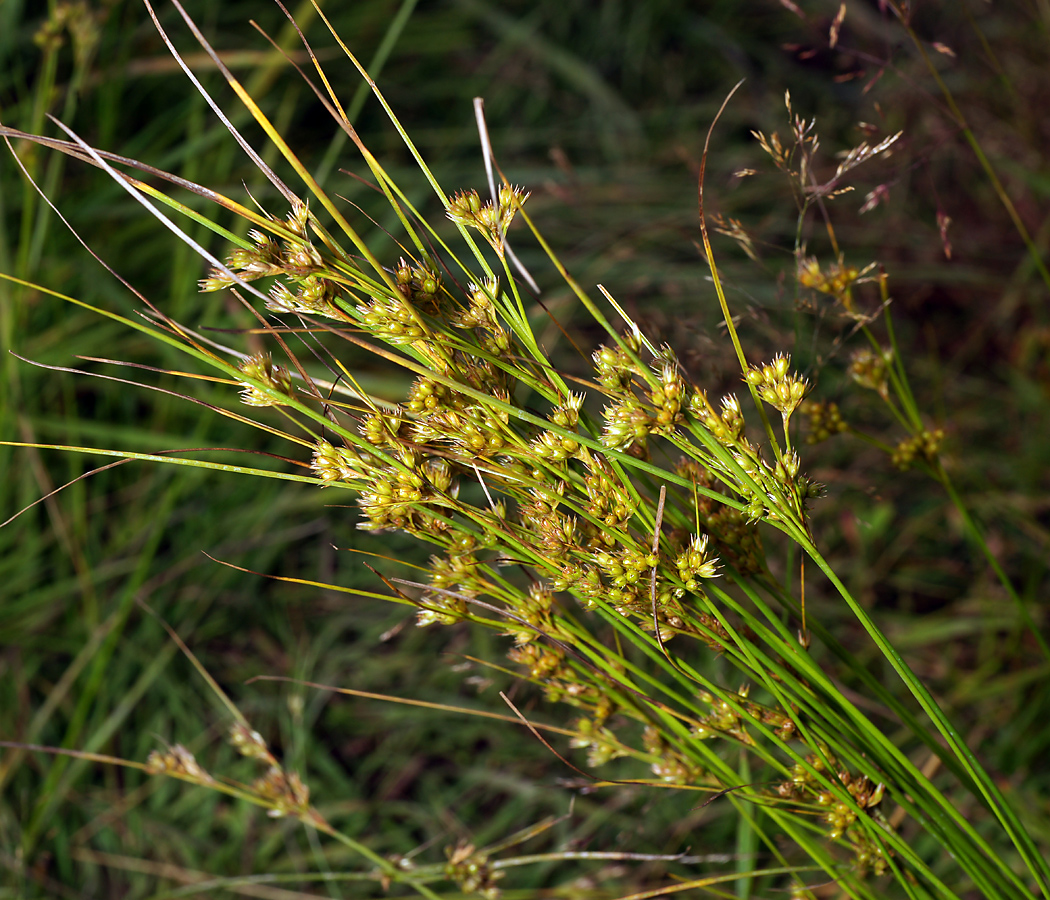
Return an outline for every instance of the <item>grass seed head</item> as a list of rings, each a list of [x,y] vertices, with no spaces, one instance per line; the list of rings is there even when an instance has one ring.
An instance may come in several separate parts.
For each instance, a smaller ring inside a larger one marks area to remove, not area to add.
[[[472,189],[460,192],[449,198],[446,213],[449,218],[458,224],[479,230],[498,252],[502,252],[505,235],[516,213],[530,196],[528,192],[514,186],[502,185],[498,192],[498,202],[482,201],[477,191]]]
[[[213,777],[202,768],[196,760],[193,754],[181,744],[174,744],[166,752],[151,751],[146,762],[147,771],[151,774],[164,774],[177,776],[201,785],[209,785],[214,783]]]
[[[778,354],[770,364],[750,368],[744,376],[745,381],[756,388],[760,398],[780,411],[786,422],[803,401],[809,389],[809,381],[790,370],[790,354]]]
[[[240,371],[249,378],[262,383],[267,391],[250,382],[242,383],[241,398],[245,404],[257,407],[283,406],[288,404],[287,400],[273,394],[281,395],[286,398],[291,398],[293,393],[291,375],[287,370],[273,362],[269,352],[263,352],[245,359],[239,366]]]
[[[847,431],[850,427],[845,421],[837,404],[831,401],[819,401],[805,400],[800,407],[800,411],[809,417],[809,433],[806,439],[806,444],[814,444],[827,440],[833,435]]]
[[[269,803],[270,807],[268,815],[273,818],[279,818],[290,815],[298,817],[306,816],[309,812],[309,789],[296,772],[287,772],[277,765],[269,766],[267,773],[252,783],[252,789],[260,798]]]
[[[853,353],[848,370],[848,374],[853,381],[862,387],[875,391],[884,399],[889,399],[889,366],[893,359],[893,351],[888,348],[882,348],[878,353],[868,348],[862,348]]]

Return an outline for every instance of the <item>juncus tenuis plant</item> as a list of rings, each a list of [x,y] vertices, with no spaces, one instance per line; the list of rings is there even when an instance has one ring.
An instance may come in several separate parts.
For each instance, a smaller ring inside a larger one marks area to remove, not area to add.
[[[747,879],[796,896],[817,896],[829,882],[848,897],[1050,897],[1050,866],[992,779],[970,752],[930,693],[824,559],[807,512],[821,490],[806,474],[795,414],[806,414],[819,438],[846,428],[836,407],[817,402],[787,348],[767,359],[751,359],[736,330],[708,238],[701,197],[700,222],[708,266],[740,367],[741,390],[716,398],[691,379],[673,346],[655,344],[603,286],[598,301],[571,277],[528,214],[529,191],[491,173],[492,153],[482,128],[489,185],[450,191],[437,180],[375,85],[373,90],[445,211],[438,221],[425,217],[358,137],[320,63],[311,86],[352,141],[399,224],[399,253],[381,259],[370,247],[368,218],[324,190],[186,16],[184,20],[299,181],[282,178],[231,124],[230,131],[273,188],[259,205],[171,179],[242,218],[250,227],[244,239],[122,170],[140,165],[92,149],[75,135],[41,142],[101,167],[207,261],[202,291],[225,292],[253,314],[267,349],[249,353],[222,348],[150,302],[146,323],[102,313],[180,350],[229,386],[229,416],[287,438],[302,475],[232,467],[262,477],[292,478],[356,507],[360,528],[405,532],[433,547],[423,572],[386,575],[389,600],[415,607],[422,628],[467,623],[504,634],[513,670],[551,700],[579,710],[566,744],[586,751],[586,778],[601,779],[600,767],[619,757],[638,761],[631,783],[696,792],[698,800],[731,804],[760,846],[755,868],[685,881],[667,891]],[[315,828],[362,855],[369,876],[432,896],[440,880],[493,898],[515,860],[497,848],[459,844],[439,864],[386,859],[327,821],[312,803],[308,784],[282,763],[231,702],[233,746],[262,767],[258,780],[241,784],[211,773],[181,744],[127,764],[219,790]],[[949,485],[938,459],[942,434],[923,425],[898,354],[871,330],[888,299],[886,276],[849,266],[831,236],[837,258],[828,264],[795,247],[798,289],[828,296],[856,320],[873,347],[854,355],[849,374],[884,398],[910,432],[893,457],[900,466],[919,460]],[[532,280],[510,245],[535,240],[605,338],[597,347],[572,346],[589,360],[587,376],[546,350],[536,332],[550,321]],[[770,556],[788,547],[841,596],[911,697],[883,684],[805,611],[806,566],[793,592],[774,574]],[[813,180],[816,129],[790,111],[791,138],[758,137],[796,189],[800,224],[816,203],[834,197],[853,167],[892,147],[893,137],[850,151],[827,183]],[[342,359],[362,349],[401,376],[401,396],[376,396]],[[174,212],[210,228],[233,247],[215,255],[179,228]],[[939,758],[947,775],[935,783],[914,760],[919,747]],[[882,304],[873,315],[858,310],[864,283],[874,283]],[[975,800],[980,822],[958,812],[963,796]],[[865,711],[876,703],[891,726]]]

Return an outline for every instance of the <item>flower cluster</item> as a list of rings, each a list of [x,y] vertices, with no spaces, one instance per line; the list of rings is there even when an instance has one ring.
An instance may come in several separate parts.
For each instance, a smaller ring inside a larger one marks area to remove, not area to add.
[[[445,848],[448,861],[445,867],[445,876],[458,886],[464,895],[477,894],[486,900],[496,900],[501,895],[497,883],[505,873],[491,867],[486,854],[477,851],[471,843],[461,842],[454,847]]]
[[[274,818],[279,818],[290,815],[302,817],[310,812],[309,798],[311,793],[298,774],[294,772],[287,772],[278,766],[271,766],[264,775],[253,782],[252,789],[255,794],[270,804],[268,815]]]
[[[250,282],[264,277],[285,276],[298,283],[314,276],[326,267],[325,258],[308,237],[309,210],[306,204],[296,202],[284,223],[270,217],[275,232],[280,236],[280,240],[258,229],[251,230],[248,235],[254,246],[234,250],[227,259],[227,270],[213,269],[209,276],[200,282],[200,289],[205,292],[217,291],[237,284],[238,280]],[[231,277],[232,271],[238,278]]]
[[[690,396],[689,410],[716,440],[728,447],[739,447],[745,424],[738,398],[731,394],[724,396],[721,402],[721,412],[716,412],[709,401],[705,391],[697,391]]]
[[[918,458],[931,465],[936,462],[945,436],[945,431],[940,428],[930,430],[925,428],[918,434],[912,437],[901,440],[891,454],[891,463],[900,470],[905,472]]]
[[[736,572],[745,577],[762,571],[765,566],[761,537],[755,520],[742,511],[712,498],[710,494],[716,483],[712,475],[694,461],[682,459],[676,468],[676,473],[691,480],[697,487],[705,489],[703,494],[697,493],[696,516],[720,558],[733,567]]]
[[[702,718],[701,723],[694,730],[693,734],[698,739],[707,740],[720,736],[727,736],[746,744],[753,744],[754,740],[746,729],[742,716],[728,700],[716,698],[709,691],[702,691],[699,695],[701,700],[710,706],[713,712]],[[748,688],[744,685],[737,694],[741,700],[747,698]]]
[[[875,391],[886,401],[889,397],[888,371],[893,358],[892,350],[882,349],[878,352],[868,349],[860,349],[853,354],[848,370],[848,374],[853,381],[862,387]]]
[[[412,306],[429,314],[437,313],[439,306],[439,293],[441,289],[441,276],[433,265],[412,266],[405,259],[401,258],[395,272],[396,283],[401,294]]]
[[[656,412],[653,418],[652,430],[654,434],[667,436],[673,433],[675,426],[683,421],[682,409],[687,397],[687,389],[676,360],[671,359],[664,361],[660,369],[659,382],[649,392],[649,401]]]
[[[718,573],[718,562],[708,550],[709,536],[706,534],[693,536],[688,546],[681,551],[676,560],[678,575],[687,591],[694,592],[701,590],[701,582],[697,579],[708,579],[716,577]]]
[[[360,318],[360,323],[377,337],[386,342],[395,345],[413,344],[428,336],[426,327],[418,312],[402,297],[391,297],[381,296],[372,298],[370,303],[358,305],[356,310]]]
[[[544,431],[532,442],[532,448],[540,459],[548,463],[562,463],[572,457],[581,455],[584,449],[577,439],[554,431]],[[580,408],[584,399],[584,394],[570,392],[564,403],[556,407],[548,416],[549,421],[563,431],[575,429],[578,425]]]
[[[151,774],[165,774],[183,778],[203,785],[214,784],[214,778],[201,767],[191,752],[180,744],[174,744],[164,752],[156,751],[151,751],[146,761],[146,770]]]
[[[239,367],[240,371],[251,380],[242,383],[241,397],[244,403],[251,406],[262,407],[289,405],[287,399],[293,394],[290,372],[273,362],[269,353],[264,352],[243,360]],[[261,383],[264,387],[259,387],[257,383]]]
[[[336,306],[337,287],[334,281],[315,275],[307,275],[297,281],[298,290],[293,292],[284,281],[276,283],[270,290],[266,308],[280,314],[312,315],[343,320],[347,318],[346,314]]]
[[[469,283],[467,290],[468,307],[455,312],[450,317],[450,324],[460,328],[482,328],[495,331],[499,326],[495,305],[499,294],[499,282],[497,278],[483,280],[480,284]]]
[[[623,336],[623,344],[615,347],[603,346],[594,352],[593,359],[599,384],[607,392],[613,395],[629,390],[636,376],[642,376],[644,372],[637,359],[637,354],[641,346],[640,335],[633,331]]]
[[[646,726],[642,736],[643,746],[647,754],[653,758],[650,764],[651,771],[660,781],[670,784],[686,785],[699,783],[704,775],[701,767],[673,747],[657,728]]]
[[[326,483],[341,481],[345,482],[364,481],[379,463],[370,453],[360,451],[355,447],[342,446],[337,447],[325,440],[321,440],[315,445],[311,467],[315,475]]]
[[[478,580],[478,560],[469,548],[461,546],[460,552],[448,557],[432,556],[430,561],[431,589],[424,594],[416,623],[423,627],[434,624],[449,625],[464,619],[468,616],[468,602],[479,593],[480,587]]]
[[[498,192],[498,202],[482,201],[477,191],[469,190],[458,193],[449,199],[446,213],[449,219],[461,225],[479,230],[496,249],[502,251],[506,233],[516,213],[524,204],[530,195],[521,189],[511,185],[501,185]]]
[[[580,455],[586,466],[585,483],[588,501],[587,512],[610,528],[623,529],[633,517],[637,507],[636,502],[611,465],[600,455],[589,452],[585,449]],[[612,532],[603,530],[599,534],[613,538]]]
[[[632,755],[631,749],[618,739],[613,732],[602,724],[603,718],[581,718],[576,723],[577,736],[570,740],[571,747],[588,750],[587,759],[588,765],[592,767],[600,766],[614,759]]]
[[[847,313],[853,313],[854,308],[853,295],[853,287],[866,276],[872,267],[868,266],[863,269],[845,263],[841,258],[822,269],[818,259],[811,257],[800,257],[797,264],[796,279],[801,286],[830,296],[840,303]]]
[[[857,814],[850,804],[835,797],[833,793],[825,790],[820,792],[816,801],[828,810],[823,817],[825,822],[830,826],[829,837],[834,839],[842,836],[845,832],[857,819]],[[838,773],[838,779],[846,787],[854,802],[862,810],[874,807],[881,802],[884,792],[884,784],[873,785],[864,775],[856,778],[845,770]]]
[[[833,435],[847,431],[849,426],[842,417],[840,409],[835,402],[813,401],[807,400],[801,405],[800,410],[809,417],[809,432],[805,443],[814,444],[827,440]]]
[[[786,426],[787,421],[804,399],[809,389],[808,381],[790,370],[791,361],[789,354],[778,354],[770,364],[750,368],[745,375],[745,381],[756,389],[760,398],[781,412]]]
[[[820,755],[814,754],[807,757],[805,763],[798,763],[793,766],[789,780],[779,784],[778,793],[784,798],[811,799],[820,807],[824,809],[823,820],[829,827],[829,837],[835,839],[843,836],[857,820],[856,807],[863,811],[879,805],[884,797],[886,787],[881,783],[874,785],[865,775],[855,776],[844,768],[838,768],[838,762],[832,757],[827,757],[832,769],[828,769],[824,761],[826,754]],[[816,776],[821,775],[843,786],[853,802],[847,802],[828,790]]]
[[[400,403],[330,404],[324,426],[339,436],[315,440],[311,469],[322,483],[354,490],[364,529],[395,529],[421,537],[438,548],[412,599],[420,626],[445,625],[502,614],[510,661],[552,698],[583,710],[571,745],[585,750],[594,767],[621,756],[635,756],[666,784],[699,784],[714,778],[699,762],[698,740],[726,739],[755,748],[760,733],[786,743],[797,738],[793,713],[749,700],[745,688],[735,695],[699,694],[711,711],[681,727],[677,738],[653,723],[651,707],[633,700],[626,666],[620,683],[615,656],[602,668],[586,662],[606,650],[587,623],[593,618],[633,636],[651,635],[653,653],[669,654],[668,642],[691,639],[717,655],[735,651],[750,632],[737,613],[715,606],[726,596],[708,584],[725,570],[735,580],[766,571],[757,520],[804,515],[804,499],[813,493],[790,446],[769,461],[749,438],[738,398],[726,395],[716,411],[667,347],[656,350],[633,324],[593,354],[595,382],[606,403],[598,421],[583,391],[571,390],[535,351],[535,337],[518,340],[520,302],[512,282],[504,293],[495,276],[469,283],[458,298],[432,259],[400,259],[382,278],[338,280],[309,252],[304,216],[294,241],[257,240],[257,249],[240,260],[253,275],[280,274],[295,262],[296,294],[284,285],[271,291],[271,308],[300,313],[330,309],[413,363],[418,374]],[[234,736],[239,750],[268,766],[252,789],[278,814],[306,815],[310,795],[298,777],[281,769],[257,734],[245,731]],[[505,187],[497,204],[483,204],[475,191],[462,192],[449,202],[449,218],[482,231],[498,250],[523,194]],[[804,399],[809,386],[783,354],[744,375],[760,397],[780,410],[785,424]],[[290,374],[260,355],[244,365],[246,401],[271,405],[292,396]],[[448,876],[465,889],[497,894],[486,859],[465,844],[449,852]],[[654,483],[632,471],[629,459],[647,460],[671,448],[685,455],[655,516]],[[640,741],[621,729],[641,724]],[[335,290],[354,298],[345,305]]]

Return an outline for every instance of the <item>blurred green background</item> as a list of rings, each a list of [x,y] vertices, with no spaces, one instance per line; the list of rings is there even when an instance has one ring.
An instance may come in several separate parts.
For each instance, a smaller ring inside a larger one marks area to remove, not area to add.
[[[656,341],[670,341],[696,379],[716,397],[739,384],[697,241],[696,182],[707,128],[732,85],[746,78],[713,135],[706,176],[708,213],[737,219],[755,235],[758,263],[723,236],[715,244],[751,360],[786,349],[853,424],[893,445],[900,437],[876,404],[847,381],[849,325],[793,303],[795,211],[789,191],[749,132],[787,131],[784,90],[799,116],[815,116],[829,173],[837,152],[903,129],[896,152],[856,172],[856,191],[829,203],[848,262],[886,264],[906,361],[931,424],[948,429],[947,463],[1037,622],[1046,622],[1050,545],[1050,293],[906,31],[879,3],[849,2],[836,48],[828,40],[838,3],[718,2],[360,2],[323,4],[339,33],[370,69],[440,180],[450,190],[484,186],[471,98],[484,96],[492,141],[506,176],[534,191],[528,210],[582,285],[605,284]],[[180,741],[213,771],[252,772],[223,742],[228,717],[143,603],[174,627],[290,767],[303,773],[325,818],[379,852],[435,859],[460,838],[489,843],[575,804],[572,816],[522,850],[589,849],[712,856],[677,872],[717,871],[737,864],[733,819],[723,804],[698,809],[691,795],[627,788],[571,791],[572,773],[517,726],[248,679],[262,673],[505,713],[500,689],[544,721],[568,721],[566,710],[543,706],[537,692],[466,658],[502,661],[507,639],[462,628],[418,630],[406,609],[228,570],[203,552],[262,573],[375,588],[379,581],[347,547],[425,561],[407,538],[356,531],[356,515],[319,491],[212,472],[131,462],[80,481],[0,529],[0,738],[144,760],[150,751]],[[815,512],[815,531],[844,577],[943,701],[986,763],[1016,794],[1026,825],[1048,840],[1050,671],[934,483],[919,472],[896,473],[883,452],[850,437],[806,450],[804,466],[830,488]],[[143,897],[215,876],[345,870],[359,862],[282,821],[200,789],[68,758],[6,750],[0,756],[0,897]],[[92,143],[283,213],[283,209],[174,62],[138,1],[0,2],[0,122],[54,136],[53,114]],[[0,440],[123,448],[132,451],[229,446],[287,455],[288,448],[176,397],[89,377],[35,368],[9,354],[185,390],[179,378],[77,361],[77,354],[183,368],[179,354],[39,291],[0,281]],[[912,22],[1044,258],[1050,241],[1048,131],[1050,8],[1035,0],[1007,6],[968,1],[920,6]],[[249,320],[228,300],[195,290],[203,265],[98,170],[17,141],[18,157],[90,247],[172,318],[195,328],[245,328]],[[252,20],[306,63],[278,8],[264,0],[186,3],[189,11],[324,185],[391,224],[350,173],[365,169],[302,81],[248,23]],[[130,317],[143,305],[96,263],[40,201],[6,150],[0,157],[0,270]],[[0,447],[0,520],[107,460],[78,454]],[[652,883],[667,863],[537,865],[514,874],[507,889],[605,897]],[[354,122],[365,142],[428,214],[442,213],[375,100],[362,93]],[[270,161],[275,156],[167,4],[158,13],[200,78]],[[360,83],[307,3],[293,8],[347,105]],[[597,341],[527,240],[517,250],[585,347]],[[874,656],[845,613],[815,588],[806,602],[857,654]],[[294,883],[208,892],[269,897],[361,893]],[[367,360],[352,361],[378,393],[400,394]],[[806,230],[810,251],[831,258],[819,221]],[[372,249],[393,264],[398,249],[377,230]],[[228,394],[202,384],[195,397],[230,405]],[[869,190],[887,198],[869,213],[859,211]],[[230,334],[215,336],[242,349],[251,343]]]

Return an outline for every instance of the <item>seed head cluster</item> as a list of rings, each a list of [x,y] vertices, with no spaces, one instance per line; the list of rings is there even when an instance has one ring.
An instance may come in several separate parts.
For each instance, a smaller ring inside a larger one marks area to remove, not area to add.
[[[446,213],[449,219],[458,224],[480,231],[493,247],[501,251],[504,245],[506,233],[515,215],[529,197],[529,193],[511,185],[502,185],[498,191],[498,202],[482,201],[477,191],[469,190],[458,193],[449,199]]]
[[[329,333],[350,332],[412,362],[416,374],[399,403],[328,402],[324,434],[314,436],[310,468],[322,485],[354,491],[362,529],[403,531],[436,547],[422,580],[410,594],[420,627],[482,621],[508,637],[508,659],[549,697],[581,711],[573,741],[595,766],[623,756],[643,761],[659,781],[672,784],[718,784],[704,757],[708,741],[726,741],[754,749],[763,733],[785,744],[798,738],[794,713],[769,697],[759,703],[744,688],[733,694],[702,690],[696,701],[709,710],[676,733],[656,724],[652,707],[635,699],[624,664],[611,657],[605,668],[586,661],[610,656],[600,630],[610,625],[664,654],[690,640],[702,653],[727,654],[748,631],[718,600],[717,581],[765,577],[768,570],[757,522],[805,522],[806,501],[817,493],[794,450],[766,446],[749,432],[738,398],[730,393],[714,406],[667,346],[656,350],[632,322],[592,354],[594,377],[588,390],[570,389],[539,352],[519,313],[524,305],[510,271],[455,281],[430,251],[402,256],[377,280],[333,250],[303,204],[268,232],[253,231],[251,247],[231,253],[228,268],[245,281],[274,277],[266,305],[271,313],[340,321]],[[307,786],[280,767],[259,736],[242,728],[231,738],[239,751],[267,767],[251,788],[276,815],[311,816]],[[502,257],[506,231],[529,194],[504,185],[495,204],[468,190],[448,199],[448,218],[479,232]],[[780,411],[785,429],[810,388],[782,354],[745,372],[745,379],[760,399]],[[241,364],[243,402],[253,406],[289,406],[297,398],[291,374],[263,353]],[[483,854],[466,844],[449,851],[448,877],[467,889],[496,897],[495,875]],[[636,466],[670,453],[678,457],[657,509],[653,475],[639,476]],[[835,407],[813,407],[814,432],[839,430]],[[192,772],[191,758],[171,752],[154,766]],[[839,808],[827,823],[837,837],[855,830]],[[235,282],[219,270],[203,284],[209,291]],[[791,796],[809,803],[815,795],[807,786]]]
[[[290,374],[287,370],[274,363],[269,353],[264,352],[248,358],[241,363],[240,370],[250,381],[243,382],[241,396],[244,403],[251,406],[263,407],[288,405],[288,400],[293,392]]]
[[[756,388],[761,399],[780,411],[786,424],[789,418],[805,398],[809,388],[808,382],[790,370],[791,360],[788,354],[779,354],[770,364],[752,367],[745,375],[746,382]]]

